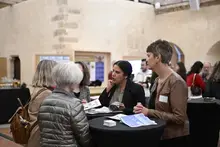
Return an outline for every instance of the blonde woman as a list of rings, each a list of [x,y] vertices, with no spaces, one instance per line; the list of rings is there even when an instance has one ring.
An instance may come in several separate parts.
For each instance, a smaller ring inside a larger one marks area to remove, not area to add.
[[[39,130],[37,116],[38,118],[38,113],[40,106],[44,99],[52,93],[52,88],[54,85],[54,83],[51,76],[52,70],[53,67],[57,64],[55,61],[47,60],[43,60],[38,64],[34,77],[33,76],[32,86],[33,90],[30,103],[28,109],[29,114],[30,116],[30,120],[31,128],[32,128],[28,144],[24,145],[27,147],[40,147],[40,132]]]

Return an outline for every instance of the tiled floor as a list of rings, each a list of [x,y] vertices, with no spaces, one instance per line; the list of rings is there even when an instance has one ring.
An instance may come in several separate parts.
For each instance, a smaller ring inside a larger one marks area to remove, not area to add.
[[[5,137],[0,137],[0,147],[22,147],[22,146],[15,143],[9,140],[4,138]]]
[[[9,128],[9,125],[0,125],[0,147],[22,147],[22,146],[17,144],[10,140],[11,136]]]
[[[11,136],[10,129],[9,130],[10,125],[8,124],[4,124],[6,125],[0,125],[0,133],[8,136]]]

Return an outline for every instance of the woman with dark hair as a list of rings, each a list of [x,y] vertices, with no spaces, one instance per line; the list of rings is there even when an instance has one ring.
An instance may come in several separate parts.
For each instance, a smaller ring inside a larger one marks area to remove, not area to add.
[[[175,70],[182,78],[183,79],[186,81],[186,69],[184,63],[180,62],[178,62],[176,66]]]
[[[74,89],[74,93],[76,97],[80,99],[83,102],[81,103],[86,103],[91,101],[90,96],[90,91],[88,86],[90,83],[90,73],[87,65],[86,64],[86,63],[79,61],[77,62],[75,62],[79,67],[83,73],[83,78],[81,82],[80,83],[78,88]]]
[[[203,63],[200,61],[198,61],[194,63],[187,75],[187,86],[190,87],[194,86],[200,88],[202,91],[201,95],[205,90],[205,84],[202,78],[199,74],[201,71],[203,67]]]
[[[108,107],[113,104],[118,104],[118,107],[123,108],[124,112],[128,114],[133,112],[133,107],[139,102],[145,105],[145,95],[144,90],[142,86],[131,81],[130,78],[132,72],[132,68],[131,64],[127,61],[120,60],[120,61],[115,62],[113,67],[112,80],[109,80],[108,83],[107,87],[102,93],[99,98],[100,101],[103,106],[107,106]]]
[[[216,99],[220,99],[220,89],[219,91],[220,87],[220,61],[218,61],[214,66],[213,70],[210,76],[206,86],[206,90],[203,96],[206,97],[215,97]]]

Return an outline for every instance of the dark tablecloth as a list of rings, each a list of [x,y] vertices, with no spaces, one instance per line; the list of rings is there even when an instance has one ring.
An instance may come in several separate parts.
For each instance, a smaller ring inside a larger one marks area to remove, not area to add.
[[[190,126],[190,143],[192,147],[198,146],[201,147],[217,147],[218,142],[219,138],[220,118],[220,102],[219,100],[215,100],[209,101],[211,100],[206,100],[202,99],[194,99],[189,101],[188,103],[188,107],[187,112],[189,120]]]
[[[97,147],[139,147],[144,146],[153,147],[157,147],[160,139],[163,133],[165,125],[165,122],[161,120],[157,119],[152,119],[157,122],[157,125],[153,125],[149,126],[134,128],[129,127],[119,122],[116,123],[118,124],[114,127],[109,127],[103,126],[104,120],[107,118],[103,117],[98,117],[100,118],[96,118],[89,121],[90,125],[91,134],[92,134],[93,141]]]
[[[24,106],[29,99],[30,97],[30,92],[28,88],[9,88],[7,89],[0,89],[0,124],[8,123],[8,121],[15,112],[20,105],[17,99],[18,98],[20,98],[21,101]]]

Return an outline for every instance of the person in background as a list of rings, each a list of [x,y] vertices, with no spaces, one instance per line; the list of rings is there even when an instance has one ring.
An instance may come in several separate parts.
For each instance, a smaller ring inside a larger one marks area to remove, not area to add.
[[[83,73],[83,78],[80,84],[79,83],[79,87],[77,87],[74,89],[74,93],[76,97],[80,99],[83,102],[81,103],[86,103],[91,101],[90,96],[90,91],[88,86],[90,83],[90,73],[87,65],[85,64],[87,63],[82,62],[78,61],[80,62],[75,62],[79,67]]]
[[[186,82],[175,72],[168,65],[173,53],[172,48],[168,42],[164,40],[158,40],[148,46],[147,51],[147,58],[148,64],[152,69],[152,70],[158,74],[158,78],[156,79],[153,87],[152,88],[152,92],[157,94],[152,95],[151,100],[154,100],[154,109],[144,107],[142,104],[138,103],[134,108],[134,113],[142,113],[147,116],[152,117],[158,118],[166,121],[166,126],[162,138],[160,142],[159,147],[186,147],[187,143],[187,137],[189,133],[187,121],[187,114],[186,114],[188,94],[187,89]]]
[[[41,147],[55,147],[53,146],[60,147],[91,147],[91,136],[89,130],[89,124],[85,113],[84,108],[80,100],[76,98],[73,92],[76,87],[78,87],[83,78],[83,74],[80,68],[76,64],[72,62],[66,63],[58,63],[53,69],[52,73],[52,77],[56,83],[56,87],[50,96],[47,97],[43,102],[40,108],[38,117],[39,121],[40,133],[40,143]]]
[[[150,97],[150,90],[149,92],[150,83],[149,83],[152,73],[152,71],[148,69],[148,67],[146,59],[142,59],[141,62],[141,71],[137,73],[137,75],[135,76],[133,80],[134,82],[139,84],[143,87],[145,92],[145,97],[147,97],[145,98]]]
[[[214,67],[209,79],[206,84],[206,89],[204,94],[202,95],[205,97],[215,97],[215,98],[220,100],[220,61],[218,61],[214,66]]]
[[[210,76],[207,82],[206,83],[206,89],[204,95],[203,93],[203,97],[206,97],[215,98],[219,100],[220,100],[220,61],[219,61],[215,63],[214,67]],[[218,146],[219,138],[219,130],[220,128],[218,123],[214,123],[212,127],[213,128],[216,130],[214,134],[212,134],[212,142],[213,140],[212,144],[214,144],[211,146],[216,146],[216,147]],[[218,112],[213,112],[216,113],[220,113]],[[217,121],[218,121],[218,119],[214,120]]]
[[[176,66],[175,70],[184,80],[185,82],[186,80],[186,69],[184,63],[180,62],[178,62]]]
[[[211,63],[207,62],[204,62],[203,66],[204,64],[203,69],[201,73],[201,76],[204,82],[207,82],[211,73]]]
[[[32,81],[33,93],[32,91],[31,99],[29,104],[28,111],[30,118],[30,127],[32,128],[30,136],[28,142],[25,146],[26,147],[40,147],[40,132],[38,124],[38,115],[41,103],[42,103],[44,99],[52,93],[53,88],[52,88],[55,84],[51,77],[52,69],[57,63],[55,61],[47,60],[41,60],[38,65]]]
[[[99,98],[100,101],[103,106],[107,106],[108,107],[116,102],[120,103],[120,107],[122,107],[125,113],[128,114],[133,113],[133,107],[139,102],[145,105],[145,97],[144,90],[142,86],[133,82],[130,80],[130,76],[132,72],[132,68],[131,64],[128,61],[120,60],[116,62],[115,62],[113,67],[112,80],[109,80],[108,83],[107,87],[102,93]]]
[[[198,86],[197,87],[201,88],[202,91],[201,95],[205,90],[205,84],[202,78],[199,74],[202,70],[203,68],[203,63],[199,61],[196,61],[192,66],[190,70],[187,74],[187,86],[190,87],[193,85],[193,78],[194,80],[194,86]]]

